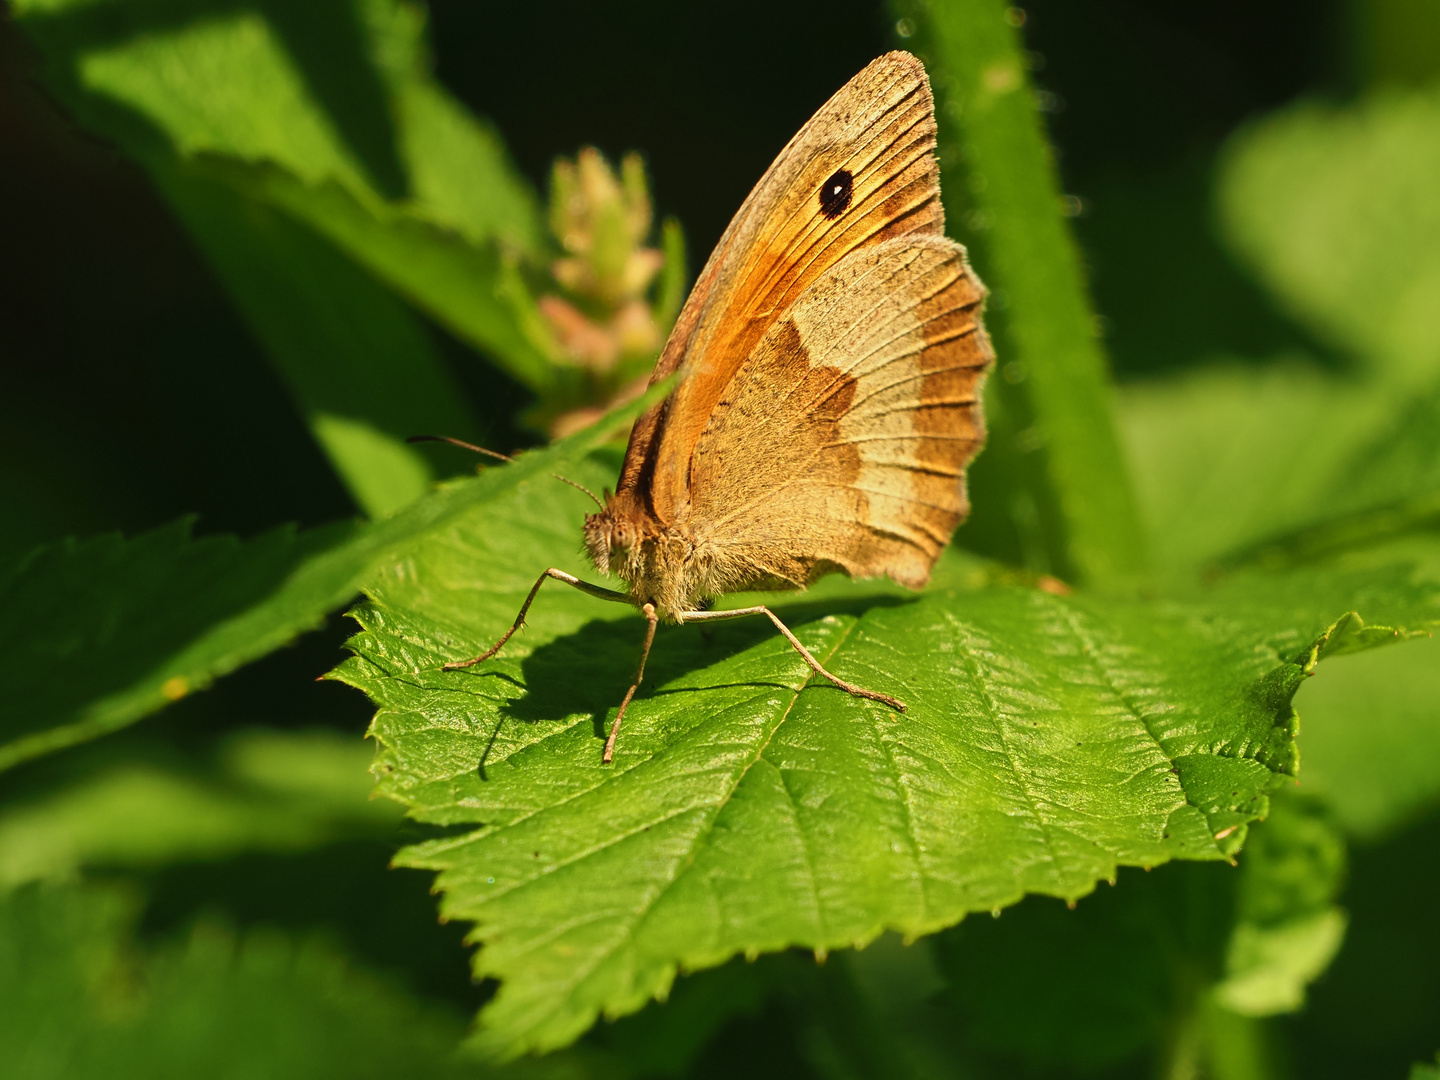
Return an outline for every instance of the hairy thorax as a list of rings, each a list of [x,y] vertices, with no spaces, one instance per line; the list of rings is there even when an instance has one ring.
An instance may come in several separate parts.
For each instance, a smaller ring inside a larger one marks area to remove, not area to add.
[[[723,561],[716,558],[716,549],[682,526],[662,527],[634,516],[617,512],[613,506],[587,517],[584,530],[585,546],[592,561],[602,573],[612,573],[624,580],[637,607],[652,602],[661,617],[675,622],[685,612],[696,610],[705,599],[729,590],[732,574],[726,573]]]

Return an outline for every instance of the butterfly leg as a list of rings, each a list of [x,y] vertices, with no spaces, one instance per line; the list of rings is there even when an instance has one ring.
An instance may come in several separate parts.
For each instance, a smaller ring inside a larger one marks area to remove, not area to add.
[[[539,578],[528,594],[513,624],[488,651],[471,659],[447,663],[442,666],[443,671],[459,670],[478,664],[493,657],[524,624],[527,613],[541,587],[547,579],[553,578],[597,598],[614,602],[630,603],[629,595],[587,583],[563,571],[552,567],[547,569]]]
[[[815,672],[839,688],[854,696],[879,701],[901,712],[906,711],[906,705],[898,699],[845,682],[826,670],[775,613],[764,605],[740,609],[717,611],[694,611],[681,613],[676,621],[684,623],[736,618],[754,615],[766,615],[811,668]]]
[[[643,678],[645,666],[654,638],[658,621],[658,615],[653,604],[647,603],[642,606],[642,612],[649,621],[636,676],[623,699],[605,746],[602,759],[606,763],[611,762],[621,723],[625,713]]]

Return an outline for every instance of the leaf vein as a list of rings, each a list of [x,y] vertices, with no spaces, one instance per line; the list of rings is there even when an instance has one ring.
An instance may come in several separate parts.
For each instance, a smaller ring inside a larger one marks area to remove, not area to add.
[[[992,721],[1003,752],[1020,791],[1029,805],[1046,849],[1048,861],[1056,867],[1060,866],[1050,834],[1050,825],[1041,812],[1041,802],[1031,789],[1010,746],[1000,708],[988,689],[981,673],[979,659],[971,648],[962,623],[951,612],[945,611],[945,616],[955,629],[960,630],[958,653],[963,660],[977,690],[977,696],[987,715]]]

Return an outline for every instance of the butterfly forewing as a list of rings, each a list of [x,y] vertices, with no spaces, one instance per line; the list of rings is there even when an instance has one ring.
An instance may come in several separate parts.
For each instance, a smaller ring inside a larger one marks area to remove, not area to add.
[[[691,457],[702,432],[738,369],[774,324],[821,275],[854,251],[906,234],[939,235],[943,229],[936,164],[933,101],[922,65],[906,53],[891,53],[875,61],[832,97],[783,150],[736,215],[701,274],[656,369],[656,379],[682,367],[686,375],[673,396],[636,424],[616,495],[632,511],[667,526],[686,514],[691,497]]]

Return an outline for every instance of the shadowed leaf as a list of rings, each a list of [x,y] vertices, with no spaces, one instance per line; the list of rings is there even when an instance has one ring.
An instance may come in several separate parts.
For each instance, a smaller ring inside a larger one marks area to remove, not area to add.
[[[108,887],[29,887],[0,896],[0,1056],[34,1080],[83,1076],[181,1078],[201,1075],[224,1078],[425,1077],[476,1075],[451,1060],[449,1052],[460,1032],[460,1020],[442,1008],[426,1007],[318,941],[293,940],[272,931],[239,936],[212,921],[198,924],[187,941],[156,949],[138,948],[130,933],[137,906],[126,892]]]

